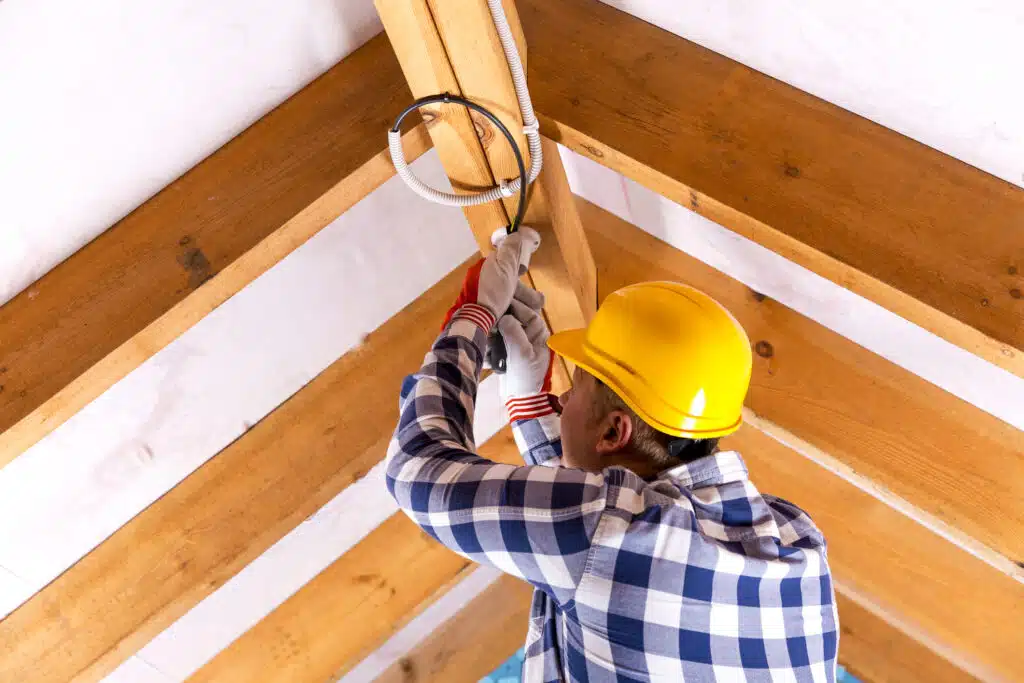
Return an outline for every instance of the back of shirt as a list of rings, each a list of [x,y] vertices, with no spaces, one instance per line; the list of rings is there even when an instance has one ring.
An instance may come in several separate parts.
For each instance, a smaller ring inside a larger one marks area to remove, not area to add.
[[[398,425],[388,450],[387,486],[404,512],[435,539],[475,562],[488,563],[536,586],[524,667],[524,681],[778,681],[834,681],[837,622],[823,539],[808,517],[792,504],[758,494],[738,453],[722,452],[667,470],[649,483],[627,469],[612,467],[596,472],[556,466],[561,452],[557,414],[512,420],[512,429],[525,462],[520,467],[488,461],[475,453],[471,420],[487,340],[480,316],[455,313],[427,355],[420,370],[403,384]]]
[[[722,453],[668,471],[651,484],[624,469],[605,470],[610,495],[594,535],[586,569],[571,605],[564,606],[561,639],[569,677],[573,680],[624,680],[607,674],[611,672],[636,680],[834,681],[838,632],[834,598],[822,535],[803,511],[782,499],[761,495],[746,476],[746,469],[737,453]]]

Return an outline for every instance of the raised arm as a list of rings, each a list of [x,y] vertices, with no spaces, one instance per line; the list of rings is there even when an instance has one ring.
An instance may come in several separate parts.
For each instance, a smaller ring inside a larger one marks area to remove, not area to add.
[[[387,486],[404,512],[425,531],[456,552],[525,579],[560,601],[571,599],[582,573],[597,521],[605,506],[604,476],[560,468],[502,465],[481,458],[473,452],[472,417],[488,332],[495,322],[494,310],[507,310],[517,285],[518,261],[510,254],[520,246],[506,242],[496,253],[470,271],[464,291],[420,370],[403,385],[399,423],[388,453]],[[503,270],[506,289],[488,301],[479,293],[498,289],[487,275],[494,272],[487,264],[507,257],[514,266]]]
[[[507,409],[515,440],[526,464],[559,467],[561,456],[561,422],[558,399],[551,394],[551,377],[554,354],[547,346],[549,331],[541,313],[544,301],[543,296],[533,290],[520,289],[510,306],[509,313],[499,320],[498,327],[507,349],[507,373],[499,377],[500,392]]]

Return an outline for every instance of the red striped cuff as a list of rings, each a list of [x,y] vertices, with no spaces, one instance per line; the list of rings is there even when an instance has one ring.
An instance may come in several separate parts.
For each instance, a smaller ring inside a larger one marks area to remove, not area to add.
[[[468,320],[483,329],[485,333],[490,331],[495,324],[496,318],[486,307],[479,304],[472,303],[468,303],[461,306],[455,313],[452,320]]]
[[[538,395],[511,398],[506,401],[506,406],[510,422],[532,419],[558,413],[556,407],[558,398],[550,394],[536,394]]]

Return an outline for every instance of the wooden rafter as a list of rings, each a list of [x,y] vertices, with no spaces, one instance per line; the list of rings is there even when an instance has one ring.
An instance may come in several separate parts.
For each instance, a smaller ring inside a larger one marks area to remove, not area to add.
[[[0,647],[10,655],[0,658],[0,679],[46,670],[57,680],[99,678],[211,592],[382,458],[394,417],[394,394],[403,374],[414,369],[461,282],[461,267],[374,333],[363,346],[343,357],[298,393],[0,623]],[[859,587],[893,614],[993,668],[1018,666],[1018,658],[1005,654],[1014,629],[1002,629],[994,639],[980,624],[1007,624],[1021,608],[1022,585],[792,451],[752,430],[736,446],[747,456],[761,489],[806,504],[825,530],[837,579]],[[748,290],[693,260],[676,261],[679,252],[582,201],[580,208],[599,267],[603,290],[642,277],[682,277],[726,300],[744,322],[761,320],[759,329],[780,349],[790,348],[801,362],[781,365],[790,352],[781,350],[772,373],[801,372],[788,389],[795,406],[804,403],[815,385],[800,369],[806,365],[819,375],[826,358],[833,381],[846,382],[851,406],[917,400],[900,392],[907,373],[851,343],[829,356],[832,345],[845,342],[824,328],[775,303],[755,300]],[[914,414],[929,429],[943,430],[963,419],[957,411]],[[922,566],[919,557],[928,557],[923,566],[942,566],[942,573],[907,573],[906,566]],[[958,595],[958,586],[971,586],[970,598],[938,601],[934,595]],[[974,438],[967,432],[954,432],[962,449]],[[870,369],[872,381],[853,381],[864,366]],[[831,408],[834,420],[851,409],[844,404]],[[786,392],[765,392],[764,408],[771,410],[771,396]],[[850,502],[830,511],[832,497]],[[840,430],[858,421],[828,422]],[[913,391],[938,390],[924,382]],[[876,445],[890,438],[883,435],[868,440]],[[759,308],[746,309],[745,297]],[[853,515],[864,523],[850,526]]]
[[[452,617],[377,677],[374,683],[445,683],[458,680],[477,681],[493,671],[523,646],[529,622],[529,612],[533,588],[527,583],[505,574],[485,589]]]
[[[741,452],[760,491],[798,502],[822,530],[829,544],[829,561],[838,594],[869,602],[894,630],[950,661],[950,665],[974,672],[984,680],[1020,680],[1024,673],[1024,662],[1013,654],[1019,649],[1018,631],[1013,630],[1014,614],[1024,609],[1024,585],[995,569],[853,485],[753,428],[744,427],[728,444]]]
[[[510,576],[502,576],[376,678],[374,683],[445,683],[455,680],[475,681],[490,673],[522,646],[528,623],[532,587]],[[840,663],[867,683],[890,681],[894,683],[966,683],[977,680],[866,609],[840,594],[838,598],[841,631]]]
[[[607,5],[589,0],[520,0],[520,12],[532,53],[530,86],[546,135],[891,310],[954,343],[1024,378],[1024,190]]]
[[[755,346],[754,369],[747,404],[755,413],[808,441],[857,472],[935,516],[953,528],[988,545],[993,555],[1000,553],[1013,560],[1024,557],[1024,501],[1015,493],[1017,482],[1024,480],[1024,433],[769,298],[763,296],[701,262],[585,201],[580,208],[601,273],[602,287],[608,291],[642,280],[672,279],[690,283],[721,301],[742,323]],[[1009,569],[1016,569],[1011,561],[1002,560]]]
[[[404,376],[418,367],[446,311],[458,293],[465,268],[459,268],[371,334],[363,345],[342,357],[309,384],[39,592],[0,623],[0,680],[98,680],[381,460],[395,422],[396,393]]]
[[[553,3],[522,0],[522,13],[537,57],[530,61],[531,88],[545,132],[551,137],[877,301],[930,330],[1020,375],[1024,362],[1020,349],[1024,263],[1019,225],[1024,218],[1024,192],[943,155],[606,6],[582,0]],[[410,94],[386,40],[378,36],[0,309],[0,467],[68,418],[392,173],[380,149],[383,132]],[[430,134],[450,137],[439,149],[451,174],[454,162],[444,156],[452,143],[470,151],[476,133],[453,107]],[[553,292],[587,280],[540,263],[541,288]],[[488,157],[479,152],[469,165],[479,184],[492,184]],[[479,225],[502,225],[506,214],[495,204],[470,218]],[[581,310],[551,308],[550,315],[578,322]],[[409,159],[422,152],[426,143],[421,134],[410,141]],[[430,87],[452,88],[439,68]],[[914,233],[910,244],[885,242]],[[908,297],[899,291],[903,277],[909,280]],[[892,248],[875,249],[876,238]]]
[[[519,0],[533,51],[531,87],[546,132],[573,148],[866,296],[979,355],[1022,375],[1020,281],[1022,196],[1021,190],[596,2]],[[871,606],[851,623],[872,625],[869,635],[844,635],[856,654],[845,663],[868,676],[896,670],[856,665],[879,643],[899,642],[922,659],[916,671],[933,671],[936,651],[979,676],[1019,678],[1013,617],[1024,608],[1021,585],[1006,575],[1024,555],[1024,510],[1014,488],[1024,469],[1024,438],[1019,431],[585,203],[572,202],[555,144],[545,139],[546,170],[535,185],[528,219],[546,238],[533,266],[537,285],[549,295],[547,314],[555,330],[579,325],[592,314],[600,292],[653,276],[685,280],[709,292],[736,313],[760,347],[749,405],[758,413],[930,514],[954,536],[979,540],[998,571],[758,431],[746,429],[735,438],[762,489],[799,501],[825,530],[843,603]],[[393,174],[381,136],[410,94],[384,37],[377,38],[0,309],[0,431],[0,466],[47,433]],[[415,366],[462,275],[456,271],[250,431],[118,532],[0,624],[0,678],[56,680],[99,678],[381,459],[393,417],[394,386]],[[437,0],[377,0],[393,17],[408,11],[432,68],[406,67],[415,92],[460,91],[493,107],[516,131],[522,127],[507,83],[492,80],[495,63],[477,59],[466,23],[486,19]],[[430,134],[459,190],[512,176],[509,151],[484,123],[448,108],[430,115]],[[479,243],[516,208],[513,199],[466,212]],[[451,578],[443,570],[402,597],[417,609]],[[414,159],[430,145],[422,127],[407,134],[407,156]],[[227,661],[249,643],[268,643],[250,633],[216,661]],[[970,585],[970,598],[935,601],[935,593],[955,594]]]
[[[979,679],[965,672],[906,634],[892,627],[883,619],[840,593],[838,600],[840,623],[840,663],[860,680],[866,683],[976,683]]]
[[[394,174],[390,159],[383,150],[385,130],[410,97],[386,39],[381,35],[365,45],[0,308],[0,467],[42,438]],[[419,157],[430,145],[422,128],[416,127],[405,138],[408,158]]]
[[[486,3],[481,0],[454,3],[435,0],[376,0],[376,5],[415,98],[445,92],[464,96],[489,108],[512,133],[528,167],[529,159],[521,114],[507,63]],[[541,177],[531,190],[532,200],[524,222],[540,232],[545,247],[534,257],[527,280],[549,296],[545,314],[554,331],[581,327],[596,310],[597,294],[593,263],[583,230],[575,209],[556,145],[548,143]],[[512,149],[490,122],[482,117],[471,117],[462,105],[444,105],[428,110],[428,130],[453,185],[456,189],[489,187],[499,180],[512,179],[518,175]],[[518,208],[518,197],[463,211],[483,253],[490,251],[490,234],[507,224]],[[513,2],[504,3],[514,33],[522,38]],[[555,384],[565,386],[569,376],[558,371]],[[517,47],[525,63],[528,47],[520,41]],[[563,255],[573,254],[568,262]]]
[[[457,580],[463,577],[472,563],[447,549],[416,526],[399,511],[228,647],[193,676],[189,681],[217,683],[246,683],[260,679],[263,672],[272,671],[283,681],[329,681],[346,673]],[[508,428],[479,447],[480,453],[491,460],[512,464],[522,461]],[[280,648],[282,639],[291,647]]]

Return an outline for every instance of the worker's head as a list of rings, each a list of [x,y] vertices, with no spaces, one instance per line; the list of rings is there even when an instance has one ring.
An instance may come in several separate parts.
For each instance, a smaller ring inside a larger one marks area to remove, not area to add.
[[[587,328],[554,334],[548,342],[552,349],[576,365],[573,389],[561,396],[563,464],[596,472],[610,465],[626,465],[644,476],[713,452],[719,438],[737,430],[741,422],[742,403],[749,385],[752,362],[750,344],[741,326],[720,304],[696,289],[673,282],[649,282],[625,287],[608,296]]]

